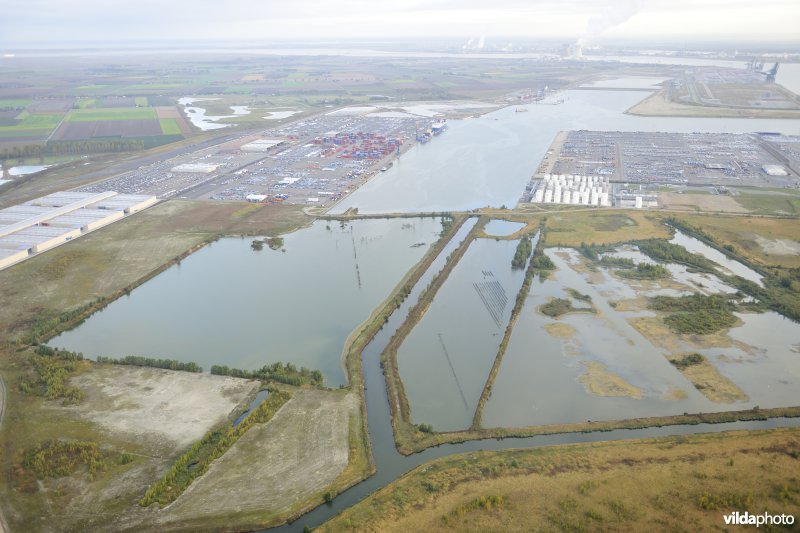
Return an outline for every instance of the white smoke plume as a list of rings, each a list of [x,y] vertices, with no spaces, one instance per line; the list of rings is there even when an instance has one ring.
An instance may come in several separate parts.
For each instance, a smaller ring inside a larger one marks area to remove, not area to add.
[[[590,18],[584,33],[578,40],[577,44],[583,46],[606,31],[627,21],[641,10],[643,0],[620,0],[610,5],[606,6],[603,12]]]

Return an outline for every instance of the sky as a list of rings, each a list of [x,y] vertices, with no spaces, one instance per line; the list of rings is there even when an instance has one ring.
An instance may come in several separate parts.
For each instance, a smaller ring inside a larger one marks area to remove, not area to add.
[[[365,0],[2,0],[0,7],[0,43],[24,42],[149,41],[186,40],[222,41],[231,40],[297,40],[383,38],[468,37],[536,39],[581,39],[588,44],[604,39],[678,39],[800,40],[800,0],[407,0],[387,1]]]

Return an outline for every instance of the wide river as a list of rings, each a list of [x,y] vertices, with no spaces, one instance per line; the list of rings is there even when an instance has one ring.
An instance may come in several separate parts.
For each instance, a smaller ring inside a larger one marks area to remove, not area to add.
[[[448,130],[428,143],[414,146],[387,171],[379,174],[332,209],[331,213],[341,213],[352,207],[357,207],[361,213],[404,212],[467,210],[487,206],[514,206],[558,132],[566,130],[582,130],[745,133],[759,131],[768,131],[800,135],[800,120],[780,119],[644,117],[625,114],[626,110],[650,94],[646,91],[598,91],[576,90],[558,94],[563,104],[549,105],[543,103],[503,108],[477,118],[448,121]],[[529,112],[515,112],[518,107],[525,107]]]

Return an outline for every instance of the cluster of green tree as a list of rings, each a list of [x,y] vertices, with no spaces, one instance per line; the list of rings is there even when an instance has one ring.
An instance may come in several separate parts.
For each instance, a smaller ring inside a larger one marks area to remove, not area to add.
[[[614,246],[608,245],[599,245],[595,243],[588,244],[584,242],[581,242],[578,250],[587,258],[593,261],[600,261],[599,253],[606,252],[614,250]]]
[[[64,360],[71,361],[76,361],[83,360],[84,356],[82,352],[73,352],[65,349],[53,348],[43,344],[41,344],[36,347],[35,351],[38,355],[54,357]]]
[[[593,245],[588,245],[582,241],[578,250],[585,256],[585,257],[593,261],[598,261],[598,254]]]
[[[629,258],[610,256],[604,256],[599,259],[598,264],[609,267],[630,268],[634,268],[636,264],[634,260]]]
[[[72,155],[102,153],[114,153],[132,151],[139,151],[147,148],[146,143],[143,139],[118,139],[70,141],[51,141],[45,144],[34,144],[4,148],[0,154],[0,158],[29,158],[53,155]],[[179,140],[184,137],[178,136]]]
[[[67,385],[68,378],[74,374],[83,358],[82,354],[63,350],[56,350],[39,346],[36,351],[42,350],[28,359],[30,366],[30,372],[20,378],[18,383],[20,391],[28,395],[42,397],[49,400],[62,399],[63,405],[79,403],[84,397],[84,392],[76,387]]]
[[[706,295],[697,293],[689,295],[677,297],[667,296],[656,296],[649,299],[648,308],[658,311],[670,312],[683,311],[701,311],[711,309],[716,309],[732,311],[736,309],[735,295],[719,294]]]
[[[675,332],[685,334],[708,334],[732,327],[736,322],[737,318],[730,311],[723,309],[708,309],[700,311],[687,311],[674,313],[669,315],[664,318],[664,322]]]
[[[40,479],[63,477],[71,475],[82,465],[88,466],[91,477],[99,470],[105,470],[105,454],[96,443],[75,441],[70,442],[51,440],[39,444],[24,452],[22,466],[31,471]]]
[[[531,260],[531,264],[535,269],[540,271],[545,270],[553,270],[556,268],[555,265],[547,255],[543,254],[538,255],[534,255]]]
[[[138,356],[126,356],[119,359],[101,356],[97,356],[98,363],[145,367],[150,367],[189,372],[199,373],[204,370],[194,362],[183,362],[172,359],[161,359]]]
[[[271,419],[281,406],[287,402],[292,396],[287,392],[278,390],[270,390],[269,396],[249,415],[236,426],[229,426],[211,431],[195,444],[176,461],[167,473],[157,482],[149,487],[139,502],[141,506],[146,507],[157,502],[162,505],[166,505],[177,499],[192,482],[206,472],[212,462],[220,457],[243,435],[256,423],[264,423]]]
[[[434,431],[432,425],[423,423],[417,425],[417,429],[422,432],[425,433],[433,433]]]
[[[591,302],[592,300],[591,296],[587,294],[580,293],[580,292],[572,288],[567,288],[566,290],[571,297],[577,300],[587,302]]]
[[[211,368],[211,374],[229,376],[250,379],[258,379],[262,381],[273,381],[298,386],[306,384],[321,386],[324,380],[323,374],[318,370],[311,370],[302,366],[299,370],[291,363],[285,363],[277,362],[270,365],[266,365],[259,369],[255,370],[245,370],[234,368],[230,368],[224,365],[213,365]]]
[[[532,251],[532,246],[530,237],[526,235],[519,241],[513,258],[511,263],[514,270],[525,269],[529,257]]]
[[[555,298],[539,307],[539,310],[546,315],[555,318],[571,312],[576,311],[569,299]]]
[[[553,270],[556,268],[555,265],[549,257],[544,253],[546,226],[546,219],[543,219],[541,223],[539,240],[533,252],[533,256],[531,260],[531,273],[538,271],[541,275],[541,271]]]
[[[265,240],[271,250],[278,250],[282,248],[284,244],[283,238],[279,237],[271,237]]]
[[[742,292],[755,298],[760,304],[754,307],[768,308],[796,321],[800,321],[800,282],[797,277],[800,273],[800,269],[788,269],[776,274],[770,274],[763,278],[764,287],[760,286],[754,282],[737,276],[731,276],[724,278],[726,282],[734,286]]]
[[[251,243],[251,248],[255,251],[259,251],[263,250],[264,244],[265,243],[261,240],[253,240]]]
[[[33,345],[45,340],[57,332],[62,325],[72,321],[86,312],[86,310],[100,302],[99,298],[93,302],[77,308],[59,314],[55,314],[51,312],[42,312],[34,317],[28,330],[21,339],[24,343]]]
[[[450,229],[454,222],[454,218],[449,214],[441,217],[440,221],[442,228],[440,233],[440,237],[448,233],[449,229]]]
[[[627,278],[636,279],[646,279],[650,280],[667,278],[671,275],[668,269],[662,265],[658,264],[638,263],[634,269],[626,269],[619,272],[619,275]]]
[[[690,366],[701,364],[705,359],[701,354],[697,353],[692,353],[680,359],[670,360],[673,365],[680,369],[684,369]]]
[[[653,310],[672,313],[664,318],[664,322],[674,331],[678,333],[710,334],[733,326],[736,322],[736,316],[731,312],[738,309],[735,298],[742,295],[713,294],[711,295],[694,294],[680,297],[658,296],[649,299],[648,307]]]
[[[702,271],[711,272],[715,271],[715,264],[704,256],[687,251],[683,246],[671,243],[667,241],[659,239],[650,239],[637,242],[639,249],[644,253],[653,259],[658,261],[678,263],[694,267]]]
[[[775,268],[768,269],[758,268],[763,276],[763,286],[739,276],[726,276],[717,274],[727,283],[735,287],[741,292],[754,298],[758,303],[738,306],[742,309],[759,310],[770,309],[796,321],[800,321],[800,268],[791,269]],[[738,255],[732,245],[719,243],[709,234],[700,228],[673,217],[665,220],[668,224],[702,240],[751,268],[755,268],[747,259]],[[713,269],[713,263],[701,256],[687,252],[684,248],[661,241],[652,240],[639,243],[640,249],[655,259],[660,259],[647,251],[668,246],[677,252],[676,262],[688,264],[702,270],[709,271]],[[660,246],[643,247],[642,243],[660,243]]]

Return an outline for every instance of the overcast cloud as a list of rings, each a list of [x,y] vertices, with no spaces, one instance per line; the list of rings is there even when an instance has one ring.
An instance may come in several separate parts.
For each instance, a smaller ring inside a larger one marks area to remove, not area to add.
[[[492,37],[551,38],[582,38],[589,42],[597,38],[685,37],[706,38],[799,39],[800,0],[460,0],[402,0],[391,2],[368,0],[327,1],[323,0],[172,0],[3,0],[0,21],[0,42],[158,40],[263,40],[332,38],[459,37],[481,35]]]

